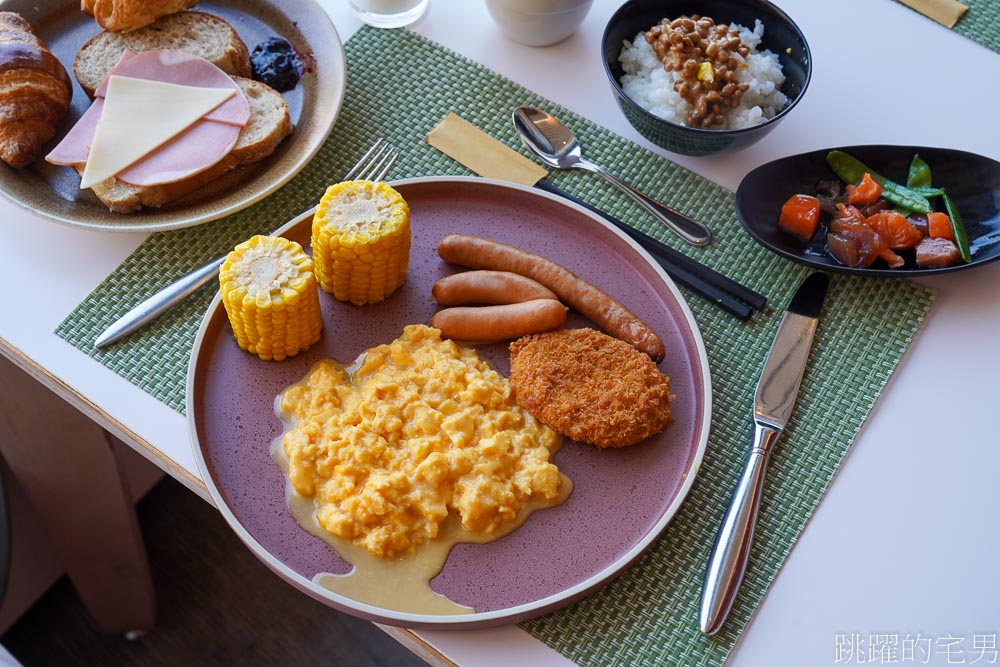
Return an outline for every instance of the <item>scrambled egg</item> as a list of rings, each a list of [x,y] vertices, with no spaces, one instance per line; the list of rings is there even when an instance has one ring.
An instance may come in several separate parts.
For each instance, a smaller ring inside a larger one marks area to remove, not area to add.
[[[331,361],[320,362],[303,381],[286,390],[280,398],[281,410],[295,421],[281,443],[288,457],[290,482],[298,494],[314,498],[319,525],[335,535],[361,545],[376,556],[390,556],[408,551],[437,536],[440,526],[452,510],[457,512],[466,531],[482,535],[494,534],[500,526],[515,519],[527,498],[557,499],[561,482],[558,469],[549,459],[561,438],[517,405],[507,381],[472,350],[442,339],[438,330],[421,325],[411,325],[393,343],[370,349],[351,373]]]

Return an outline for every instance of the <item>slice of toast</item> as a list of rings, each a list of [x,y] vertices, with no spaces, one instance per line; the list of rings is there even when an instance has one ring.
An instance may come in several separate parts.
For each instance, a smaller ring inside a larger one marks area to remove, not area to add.
[[[75,76],[87,94],[92,98],[95,91],[126,49],[138,52],[156,49],[174,49],[189,52],[208,60],[230,75],[248,77],[252,74],[248,48],[229,23],[213,15],[195,11],[184,11],[163,17],[148,26],[127,33],[101,32],[86,42],[77,54],[73,68]]]
[[[133,212],[143,207],[159,207],[207,184],[235,168],[261,160],[271,154],[286,136],[292,133],[292,124],[286,103],[280,94],[265,84],[241,77],[233,77],[242,90],[250,105],[251,113],[249,122],[242,130],[232,151],[218,163],[206,170],[183,180],[152,186],[137,186],[126,183],[113,177],[95,185],[92,192],[113,211],[123,213]],[[84,164],[75,168],[82,174]]]

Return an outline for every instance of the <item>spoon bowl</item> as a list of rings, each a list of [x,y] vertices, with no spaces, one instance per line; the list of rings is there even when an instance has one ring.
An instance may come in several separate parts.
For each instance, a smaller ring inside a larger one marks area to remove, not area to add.
[[[512,120],[516,131],[523,144],[548,166],[558,169],[582,169],[598,175],[621,190],[635,201],[668,229],[693,245],[704,246],[711,243],[712,233],[707,227],[631,186],[596,164],[584,158],[581,144],[571,130],[551,114],[531,106],[520,106],[513,111]]]
[[[955,203],[963,219],[971,247],[972,262],[942,268],[910,268],[912,260],[904,268],[892,269],[878,267],[854,268],[842,265],[827,252],[822,221],[818,232],[808,244],[780,230],[777,223],[782,205],[792,194],[814,194],[817,181],[837,178],[826,162],[827,149],[789,156],[761,165],[747,174],[738,187],[735,200],[738,218],[752,238],[770,250],[793,261],[819,269],[855,275],[900,278],[953,272],[967,269],[1000,259],[1000,162],[969,152],[940,148],[886,145],[864,145],[836,148],[856,158],[888,179],[903,183],[914,154],[918,154],[931,168],[934,186],[944,188]]]
[[[583,159],[581,145],[573,133],[552,115],[531,107],[521,106],[514,110],[513,122],[519,138],[541,161],[551,167],[561,169],[586,168],[590,163]]]

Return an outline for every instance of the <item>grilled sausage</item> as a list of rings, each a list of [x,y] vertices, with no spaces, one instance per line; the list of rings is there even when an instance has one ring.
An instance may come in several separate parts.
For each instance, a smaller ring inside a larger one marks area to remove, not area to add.
[[[535,299],[557,299],[557,295],[539,283],[522,275],[506,271],[496,271],[476,270],[457,273],[438,280],[432,288],[432,295],[441,305],[450,306],[473,304],[488,304],[493,305],[517,303]]]
[[[446,261],[471,268],[510,271],[530,278],[550,289],[564,302],[575,309],[611,335],[633,345],[659,363],[665,357],[665,349],[661,340],[649,326],[620,303],[594,285],[580,278],[567,269],[544,257],[524,251],[515,247],[479,237],[451,234],[440,241],[438,247],[439,256]]]
[[[549,299],[536,299],[520,303],[488,306],[457,307],[447,308],[439,311],[431,318],[430,325],[441,330],[443,337],[459,340],[484,342],[516,339],[530,334],[539,333],[557,328],[565,322],[568,309],[557,300]]]

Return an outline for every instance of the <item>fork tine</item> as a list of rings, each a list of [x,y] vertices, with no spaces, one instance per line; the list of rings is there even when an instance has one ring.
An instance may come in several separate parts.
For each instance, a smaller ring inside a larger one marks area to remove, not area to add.
[[[356,180],[357,176],[362,170],[367,168],[374,155],[384,149],[385,140],[378,138],[369,149],[351,168],[343,177],[343,181]]]
[[[384,151],[380,151],[379,160],[370,165],[363,171],[364,175],[358,178],[373,181],[378,181],[382,180],[394,163],[398,156],[398,152],[391,146],[387,144]]]
[[[388,173],[394,165],[398,157],[398,151],[393,150],[390,158],[383,168],[374,176],[370,179],[374,181],[383,181]]]

